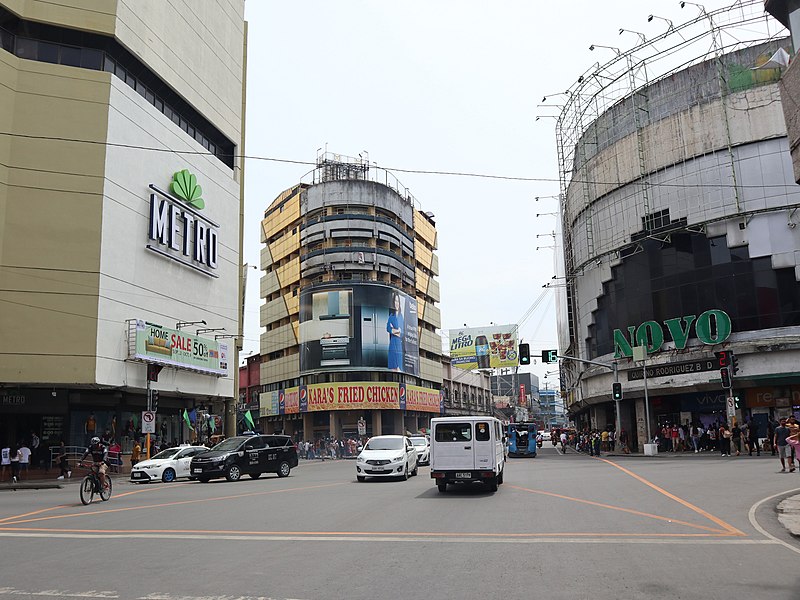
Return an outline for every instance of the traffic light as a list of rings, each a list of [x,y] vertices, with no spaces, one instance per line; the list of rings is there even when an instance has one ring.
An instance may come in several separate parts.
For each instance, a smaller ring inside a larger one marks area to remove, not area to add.
[[[720,351],[715,353],[718,360],[718,366],[721,368],[727,368],[731,363],[731,359],[732,353],[729,351]]]
[[[732,387],[730,370],[726,367],[720,369],[720,375],[722,382],[722,387],[726,389],[730,389]]]
[[[156,382],[158,381],[158,376],[163,367],[162,365],[147,363],[147,381]]]
[[[557,349],[552,350],[542,350],[542,361],[545,363],[554,363],[558,361],[557,353],[558,353]]]
[[[529,344],[523,343],[519,345],[519,363],[522,365],[527,365],[531,364],[530,351]]]
[[[157,412],[158,408],[159,392],[158,390],[151,390],[151,403],[150,410],[153,412]]]
[[[729,356],[730,362],[731,375],[735,375],[738,371],[739,370],[738,365],[738,358],[732,353],[731,352]]]
[[[740,398],[737,396],[735,396],[734,399],[735,405],[735,409],[740,409]]]
[[[623,397],[622,386],[620,382],[612,382],[612,398],[615,400],[622,400]]]

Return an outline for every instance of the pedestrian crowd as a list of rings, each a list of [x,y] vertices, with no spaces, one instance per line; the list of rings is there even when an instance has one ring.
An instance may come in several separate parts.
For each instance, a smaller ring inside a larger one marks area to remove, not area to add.
[[[316,459],[341,459],[354,457],[358,455],[360,443],[357,439],[353,438],[324,437],[311,441],[307,440],[298,442],[298,451],[300,458],[311,460]]]

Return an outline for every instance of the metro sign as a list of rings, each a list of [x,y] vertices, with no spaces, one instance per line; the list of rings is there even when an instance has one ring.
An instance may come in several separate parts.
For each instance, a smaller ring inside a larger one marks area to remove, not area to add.
[[[695,337],[705,344],[710,345],[720,344],[729,338],[732,330],[732,323],[730,318],[724,311],[717,309],[710,309],[697,316],[691,315],[664,320],[664,323],[675,344],[675,348],[681,350],[686,347],[691,329],[695,329]],[[665,337],[662,325],[653,320],[645,322],[638,326],[628,326],[627,331],[627,337],[620,329],[614,329],[614,336],[615,358],[626,357],[632,357],[633,351],[632,346],[647,346],[647,354],[658,352],[664,344]]]
[[[148,238],[155,243],[147,244],[147,249],[212,277],[218,277],[212,272],[217,268],[218,256],[218,235],[219,225],[202,215],[197,207],[204,204],[185,200],[164,191],[150,183],[149,188],[153,191],[150,195],[149,227]]]

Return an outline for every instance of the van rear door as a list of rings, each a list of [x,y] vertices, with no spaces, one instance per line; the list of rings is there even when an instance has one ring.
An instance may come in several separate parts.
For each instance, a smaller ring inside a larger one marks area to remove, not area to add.
[[[475,468],[482,469],[494,469],[494,460],[495,448],[493,440],[491,425],[488,421],[479,421],[475,423],[473,447],[475,458]]]
[[[435,465],[431,466],[437,470],[455,470],[459,469],[472,470],[475,463],[473,431],[471,422],[441,422],[435,424],[434,433],[434,455]]]

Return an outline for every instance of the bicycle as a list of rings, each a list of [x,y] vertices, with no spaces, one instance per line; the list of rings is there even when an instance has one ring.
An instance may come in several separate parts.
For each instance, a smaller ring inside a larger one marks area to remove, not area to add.
[[[85,476],[80,485],[80,497],[82,504],[87,505],[91,503],[95,494],[98,494],[103,501],[109,500],[112,493],[112,480],[107,473],[105,477],[106,486],[102,487],[99,475],[99,468],[96,464],[92,464],[89,473]]]

